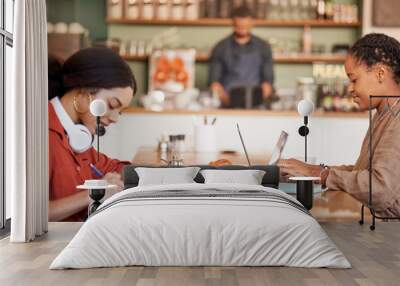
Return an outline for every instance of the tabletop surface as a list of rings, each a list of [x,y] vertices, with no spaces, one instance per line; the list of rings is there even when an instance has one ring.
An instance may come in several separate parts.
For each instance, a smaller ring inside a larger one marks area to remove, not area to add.
[[[340,191],[326,191],[322,192],[320,185],[314,185],[314,200],[311,212],[316,219],[320,221],[358,221],[360,217],[361,204],[347,193]],[[244,153],[237,152],[228,154],[220,153],[200,153],[191,151],[187,151],[182,154],[184,165],[196,165],[207,164],[211,161],[222,159],[228,159],[232,164],[247,165],[247,161]],[[147,146],[143,146],[138,149],[131,163],[141,165],[166,165],[161,159],[161,154],[157,151],[156,147]],[[249,154],[250,160],[253,165],[265,165],[269,159],[269,154]],[[280,189],[290,194],[295,194],[296,183],[285,183],[280,183]],[[369,212],[365,217],[369,218]]]
[[[179,154],[178,157],[183,160],[183,165],[206,165],[213,161],[221,159],[229,160],[232,164],[239,165],[243,165],[247,166],[248,164],[244,153],[230,150],[226,150],[226,152],[203,152],[187,151]],[[132,162],[136,164],[151,165],[165,165],[165,162],[160,159],[164,158],[163,154],[157,151],[156,147],[146,146],[141,146],[138,150],[133,158]],[[249,159],[252,165],[266,165],[270,157],[268,153],[260,154],[249,154]],[[167,160],[171,160],[171,155],[167,155]]]

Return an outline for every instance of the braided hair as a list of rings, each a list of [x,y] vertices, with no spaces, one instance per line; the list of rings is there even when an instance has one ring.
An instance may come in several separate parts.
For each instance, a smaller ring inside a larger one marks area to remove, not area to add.
[[[376,64],[380,63],[385,65],[391,69],[394,75],[394,79],[396,83],[400,84],[400,43],[394,38],[381,33],[370,33],[357,40],[355,44],[350,48],[350,54],[359,61],[367,65],[367,67],[371,67]]]

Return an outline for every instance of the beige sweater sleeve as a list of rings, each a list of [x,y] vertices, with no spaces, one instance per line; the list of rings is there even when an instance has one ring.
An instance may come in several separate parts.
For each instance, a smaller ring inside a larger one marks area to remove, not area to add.
[[[387,209],[393,202],[394,198],[398,196],[400,179],[399,173],[400,163],[400,130],[399,119],[391,121],[382,132],[377,132],[377,137],[374,133],[375,140],[379,140],[374,151],[372,169],[372,203],[378,211]],[[326,184],[329,189],[345,191],[360,201],[366,203],[368,202],[369,192],[369,173],[367,168],[358,170],[350,170],[338,169],[332,168],[329,173]],[[360,156],[368,156],[368,154],[360,154]]]
[[[330,166],[330,170],[331,169],[346,171],[352,171],[354,169],[354,165],[342,165],[338,166]]]

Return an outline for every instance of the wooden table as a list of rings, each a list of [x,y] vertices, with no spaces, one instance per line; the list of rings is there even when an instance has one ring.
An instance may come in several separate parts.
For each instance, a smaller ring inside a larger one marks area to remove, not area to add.
[[[320,221],[358,221],[360,218],[360,212],[361,204],[347,193],[339,191],[327,191],[314,195],[314,203],[311,212],[316,219]],[[226,159],[230,161],[234,164],[243,165],[247,166],[247,161],[244,154],[240,153],[229,154],[215,153],[198,153],[189,151],[182,154],[184,165],[192,165],[207,164],[211,161],[219,159]],[[132,161],[133,164],[148,165],[166,165],[160,158],[160,154],[155,147],[144,146],[139,148]],[[253,165],[259,164],[263,165],[267,163],[269,158],[269,154],[249,154],[250,160]],[[368,211],[366,211],[366,220],[370,218]]]
[[[184,165],[206,165],[215,160],[220,159],[226,159],[232,162],[232,164],[239,165],[248,165],[245,155],[237,152],[228,154],[224,153],[203,153],[188,151],[181,154],[180,156],[183,160]],[[136,164],[151,165],[165,165],[166,163],[161,160],[161,153],[157,151],[155,147],[144,146],[139,148],[132,160],[132,163]],[[249,154],[250,162],[254,165],[266,165],[269,159],[269,154]],[[168,155],[168,160],[170,160],[172,156]]]

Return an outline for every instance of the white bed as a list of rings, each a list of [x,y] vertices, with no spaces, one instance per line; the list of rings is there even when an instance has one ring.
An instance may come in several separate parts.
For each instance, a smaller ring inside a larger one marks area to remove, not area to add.
[[[327,235],[318,223],[294,198],[278,190],[261,186],[230,184],[200,184],[194,183],[169,185],[135,187],[117,194],[105,201],[98,210],[81,228],[73,239],[51,264],[50,269],[108,267],[135,265],[158,266],[276,266],[350,268],[350,263]],[[174,195],[166,197],[166,192]],[[193,197],[189,194],[201,194]]]

